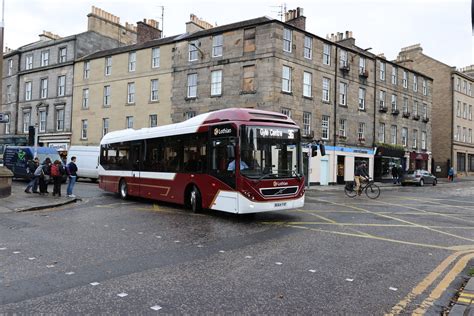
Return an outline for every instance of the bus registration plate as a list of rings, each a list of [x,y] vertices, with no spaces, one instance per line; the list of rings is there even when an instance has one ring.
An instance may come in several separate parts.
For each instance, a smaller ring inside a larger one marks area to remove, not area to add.
[[[278,202],[274,204],[274,207],[285,207],[287,204],[287,202]]]

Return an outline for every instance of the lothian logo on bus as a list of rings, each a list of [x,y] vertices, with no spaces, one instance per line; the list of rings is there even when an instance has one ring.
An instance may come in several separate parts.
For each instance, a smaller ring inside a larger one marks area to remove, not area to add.
[[[214,131],[214,135],[216,136],[218,135],[231,133],[233,131],[229,128],[222,128],[224,129],[215,128]]]
[[[274,181],[273,184],[273,186],[284,186],[288,185],[288,182],[283,182],[285,181],[280,182]]]

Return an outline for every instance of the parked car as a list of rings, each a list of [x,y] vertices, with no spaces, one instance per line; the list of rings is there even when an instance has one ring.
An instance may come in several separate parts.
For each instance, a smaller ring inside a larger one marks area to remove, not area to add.
[[[99,176],[98,173],[100,146],[70,146],[68,153],[68,163],[73,156],[77,157],[76,164],[78,168],[77,174],[77,178],[88,178],[93,182],[97,181]]]
[[[432,184],[434,187],[437,183],[437,177],[425,170],[417,169],[419,170],[410,170],[402,176],[401,183],[402,187],[403,186],[410,184],[415,184],[419,186],[423,186],[426,184]]]

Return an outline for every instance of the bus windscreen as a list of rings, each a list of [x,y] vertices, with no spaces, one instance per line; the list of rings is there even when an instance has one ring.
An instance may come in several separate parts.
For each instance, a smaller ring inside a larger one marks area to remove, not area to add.
[[[270,179],[294,177],[300,177],[301,173],[301,167],[299,159],[300,155],[300,137],[298,129],[276,127],[256,126],[247,126],[243,128],[242,137],[242,141],[240,157],[241,161],[241,174],[246,177],[254,179]]]

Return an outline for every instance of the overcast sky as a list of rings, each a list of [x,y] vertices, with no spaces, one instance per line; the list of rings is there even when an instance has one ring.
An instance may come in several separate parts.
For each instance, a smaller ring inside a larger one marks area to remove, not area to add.
[[[357,45],[363,48],[372,48],[371,52],[378,54],[383,53],[390,60],[395,59],[401,47],[420,43],[424,53],[452,66],[461,67],[474,64],[474,40],[471,21],[471,0],[299,0],[286,0],[287,9],[303,8],[306,19],[306,30],[316,35],[323,37],[330,33],[352,31]],[[50,31],[61,36],[67,36],[87,31],[87,14],[91,12],[91,6],[94,5],[120,17],[122,25],[126,22],[135,23],[146,18],[157,19],[162,26],[160,6],[164,6],[164,35],[168,36],[185,33],[185,25],[191,13],[213,24],[222,25],[263,16],[279,19],[278,12],[283,2],[264,0],[201,0],[17,0],[5,0],[5,46],[13,49],[38,40],[38,36],[43,30]]]

